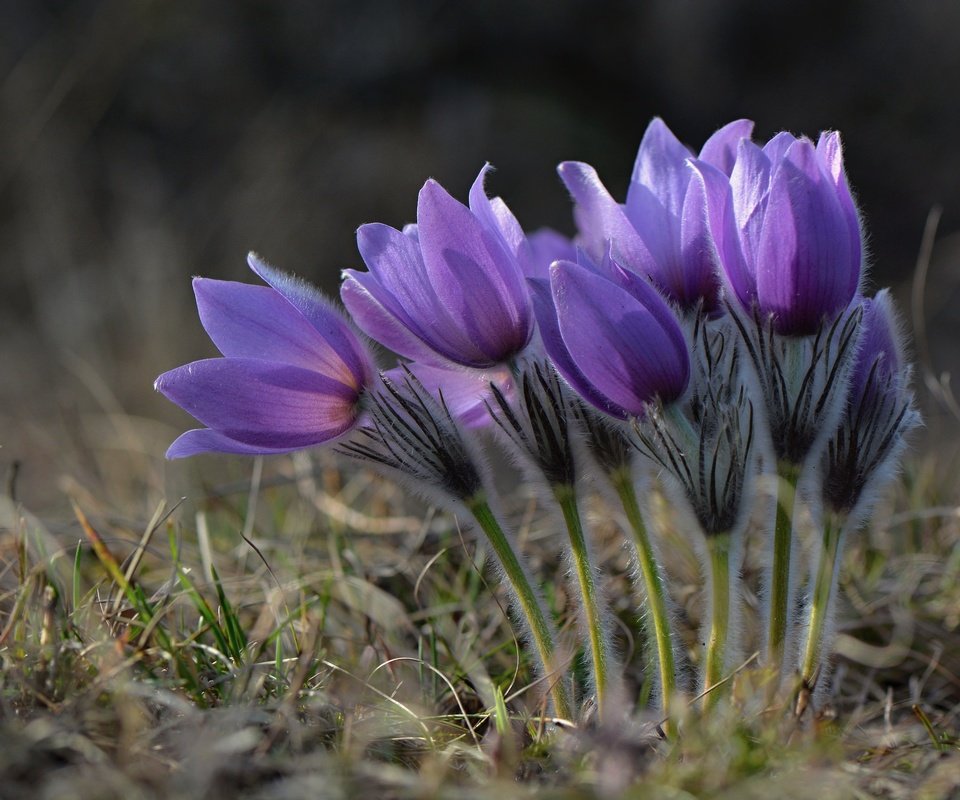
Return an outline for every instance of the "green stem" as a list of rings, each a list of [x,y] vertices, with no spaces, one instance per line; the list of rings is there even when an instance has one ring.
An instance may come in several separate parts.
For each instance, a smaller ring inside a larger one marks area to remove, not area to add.
[[[534,589],[525,570],[486,498],[481,494],[466,502],[467,507],[480,527],[486,535],[510,583],[520,608],[530,630],[531,636],[541,662],[544,675],[549,681],[551,695],[554,705],[554,713],[561,719],[574,720],[572,703],[562,667],[557,662],[554,630],[545,613],[537,593]]]
[[[712,587],[712,607],[709,634],[705,657],[704,686],[704,708],[709,709],[715,704],[719,696],[719,691],[713,689],[723,678],[725,674],[729,628],[731,584],[730,575],[730,556],[731,538],[729,534],[718,534],[707,538],[711,573],[709,577]]]
[[[609,683],[609,667],[612,660],[604,630],[599,591],[589,556],[585,536],[574,487],[564,484],[557,484],[552,487],[553,493],[561,509],[568,532],[574,569],[577,577],[582,598],[597,697],[597,705],[601,720],[604,714]]]
[[[842,524],[835,514],[827,514],[822,535],[822,544],[816,576],[802,661],[802,686],[812,692],[818,675],[823,655],[823,635],[833,597],[840,551],[840,543],[842,531]]]
[[[780,460],[777,471],[776,520],[774,533],[773,558],[769,587],[769,600],[770,604],[767,643],[767,665],[775,671],[774,690],[778,688],[782,672],[791,594],[791,568],[793,519],[796,506],[796,489],[800,471],[799,465]]]
[[[620,499],[630,525],[642,576],[657,650],[657,662],[663,718],[669,718],[671,713],[670,703],[676,691],[676,678],[672,635],[669,622],[663,576],[654,554],[653,548],[641,514],[635,489],[629,469],[622,469],[610,474],[612,484]]]

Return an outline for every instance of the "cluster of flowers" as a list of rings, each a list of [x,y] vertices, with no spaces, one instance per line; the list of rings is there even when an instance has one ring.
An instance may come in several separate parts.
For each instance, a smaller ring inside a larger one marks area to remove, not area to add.
[[[588,164],[565,161],[558,170],[575,203],[576,241],[547,230],[527,235],[503,200],[486,196],[484,166],[463,205],[430,179],[419,193],[416,224],[397,230],[380,223],[361,226],[358,249],[369,271],[345,270],[340,296],[352,321],[313,288],[250,255],[249,264],[267,287],[196,278],[194,286],[202,324],[224,357],[194,362],[159,376],[156,388],[207,426],[181,435],[167,451],[171,459],[207,452],[271,455],[327,443],[376,465],[472,522],[488,537],[557,715],[571,720],[579,707],[553,622],[497,505],[483,448],[493,434],[557,508],[567,531],[565,553],[581,611],[580,634],[598,707],[605,714],[620,675],[598,568],[594,565],[579,505],[584,475],[610,488],[629,522],[658,698],[664,717],[684,684],[655,526],[648,502],[657,483],[681,512],[704,567],[708,612],[697,678],[710,706],[741,653],[741,569],[747,528],[757,529],[767,551],[762,589],[765,663],[776,687],[798,673],[794,691],[822,690],[843,539],[864,524],[885,481],[894,473],[908,431],[919,423],[897,321],[887,291],[864,297],[861,222],[847,183],[838,133],[823,133],[817,143],[782,132],[762,145],[752,141],[752,123],[742,119],[719,129],[695,155],[656,118],[643,136],[625,203],[617,203]],[[402,358],[399,366],[381,373],[358,329]]]

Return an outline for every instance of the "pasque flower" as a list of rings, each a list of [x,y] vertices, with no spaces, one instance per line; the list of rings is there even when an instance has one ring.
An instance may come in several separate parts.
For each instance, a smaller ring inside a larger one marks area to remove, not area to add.
[[[582,245],[595,260],[601,259],[609,241],[613,242],[614,255],[623,266],[652,280],[667,297],[688,312],[703,304],[704,311],[713,312],[719,308],[718,255],[707,220],[704,185],[696,179],[687,162],[694,155],[674,135],[660,118],[655,118],[649,125],[640,144],[625,203],[621,206],[612,198],[591,166],[580,162],[563,162],[557,170],[576,202],[575,213]],[[704,145],[698,158],[727,176],[731,173],[739,139],[750,136],[754,124],[748,120],[738,120],[720,128]]]
[[[712,236],[730,293],[745,311],[772,318],[775,332],[791,336],[811,335],[851,303],[860,284],[862,257],[860,219],[847,183],[839,133],[823,132],[815,146],[811,140],[782,132],[761,147],[746,139],[739,140],[736,161],[729,175],[704,159],[693,162],[706,199]]]
[[[728,317],[712,318],[697,316],[693,329],[691,387],[682,400],[665,407],[661,403],[649,408],[645,418],[634,425],[640,448],[663,472],[666,487],[680,507],[687,506],[698,524],[689,526],[703,535],[692,537],[707,581],[706,604],[705,653],[701,663],[701,689],[705,691],[704,705],[714,704],[720,696],[719,686],[736,656],[740,618],[738,605],[741,565],[746,527],[750,514],[749,498],[753,469],[753,408],[742,379],[741,356],[736,329]]]
[[[780,675],[784,656],[792,647],[790,617],[794,606],[797,540],[792,529],[800,516],[797,486],[817,466],[828,438],[840,422],[863,310],[853,303],[860,282],[862,254],[859,218],[847,184],[838,133],[826,131],[815,145],[808,139],[781,132],[761,148],[745,138],[739,141],[736,161],[729,175],[701,159],[691,163],[704,190],[711,233],[722,267],[731,309],[765,406],[769,442],[775,458],[777,503],[770,558],[766,560],[765,597],[768,602],[767,663]]]
[[[872,299],[864,299],[859,348],[848,387],[846,408],[839,427],[828,443],[823,472],[823,492],[828,511],[845,514],[860,510],[858,506],[867,505],[858,516],[864,516],[872,504],[871,486],[890,474],[905,443],[905,434],[921,422],[909,386],[911,369],[904,363],[901,337],[888,290],[882,290]]]
[[[416,225],[401,232],[383,224],[367,224],[358,229],[358,247],[369,272],[346,270],[340,296],[360,329],[400,355],[419,362],[441,366],[451,363],[473,368],[490,368],[508,362],[528,345],[534,329],[532,308],[524,282],[524,270],[532,258],[531,249],[518,223],[502,200],[487,198],[483,185],[488,166],[481,171],[471,189],[469,209],[449,195],[436,181],[428,180],[419,193]]]
[[[597,266],[585,258],[583,264],[560,260],[550,266],[550,282],[531,278],[530,282],[542,343],[557,369],[580,397],[606,414],[622,420],[643,416],[656,400],[670,404],[684,393],[691,374],[687,346],[680,325],[664,299],[646,279],[621,267],[607,251]],[[670,699],[676,687],[673,650],[663,580],[638,505],[631,460],[624,449],[620,458],[599,460],[629,519],[650,614],[646,615],[652,640],[656,642],[657,680],[663,712],[669,717]],[[616,445],[618,441],[615,430],[606,431],[601,422],[585,423],[585,438],[596,454],[609,449],[600,440]],[[582,421],[589,420],[589,413],[579,412]]]
[[[354,428],[361,414],[361,401],[375,373],[372,357],[339,311],[311,285],[277,271],[252,254],[248,258],[251,267],[269,286],[262,286],[198,278],[193,282],[201,323],[224,357],[197,361],[160,375],[154,387],[208,427],[185,432],[168,448],[167,457],[178,458],[205,452],[252,454],[282,453],[329,442]]]
[[[399,379],[405,371],[412,373],[423,387],[436,398],[441,398],[454,418],[469,428],[488,427],[494,422],[488,410],[497,403],[491,388],[494,384],[502,396],[512,402],[516,396],[515,374],[519,368],[519,364],[501,363],[482,369],[443,359],[438,362],[436,354],[431,351],[425,355],[426,360],[410,361],[386,374]],[[553,261],[563,258],[576,258],[576,248],[568,238],[548,228],[537,230],[525,238],[500,198],[493,198],[488,203],[503,222],[505,230],[516,233],[518,261],[524,275],[531,279],[543,279],[549,295],[548,267]],[[482,205],[485,198],[475,196],[475,205]],[[415,235],[416,226],[410,226],[409,235]]]
[[[862,250],[859,218],[846,181],[839,135],[835,132],[824,132],[815,147],[811,140],[781,132],[761,148],[746,138],[739,141],[736,161],[729,176],[701,159],[692,163],[707,199],[709,221],[734,315],[762,391],[776,459],[799,467],[812,452],[814,460],[838,420],[859,330],[860,310],[853,302],[861,277]]]
[[[901,338],[889,295],[885,289],[874,298],[864,300],[860,346],[849,384],[846,408],[839,427],[828,443],[821,476],[824,511],[818,560],[811,572],[811,598],[806,615],[806,627],[800,665],[802,689],[798,697],[798,714],[809,697],[821,691],[825,682],[822,675],[832,636],[838,569],[846,538],[866,522],[881,488],[895,472],[899,456],[906,444],[906,435],[921,422],[909,387],[910,367],[904,365]]]
[[[690,367],[686,341],[678,321],[660,294],[644,279],[622,267],[608,255],[598,268],[565,261],[555,262],[550,269],[550,282],[555,320],[541,288],[538,304],[544,346],[562,375],[583,398],[608,414],[625,419],[642,416],[647,406],[656,399],[667,405],[684,393],[689,379]]]

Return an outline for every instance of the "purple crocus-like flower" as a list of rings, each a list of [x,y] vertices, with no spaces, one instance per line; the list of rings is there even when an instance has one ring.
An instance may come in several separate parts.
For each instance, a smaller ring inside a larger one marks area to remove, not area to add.
[[[599,268],[594,268],[566,261],[555,262],[549,269],[553,316],[542,284],[532,281],[545,348],[560,373],[583,398],[607,414],[624,419],[643,416],[647,405],[657,399],[667,405],[682,395],[689,381],[690,367],[686,342],[678,321],[659,293],[644,279],[625,269],[607,257]]]
[[[871,403],[877,401],[884,392],[901,392],[905,383],[903,349],[889,291],[884,288],[872,299],[864,299],[862,305],[864,310],[856,360],[851,375],[848,391],[850,410],[861,402]]]
[[[422,387],[435,398],[441,399],[454,419],[469,428],[479,428],[491,426],[494,422],[488,410],[497,403],[491,387],[495,385],[502,396],[512,403],[516,395],[516,386],[511,368],[504,363],[485,369],[469,368],[447,360],[438,361],[433,357],[426,361],[411,361],[386,373],[392,380],[403,381],[405,372],[414,375]],[[519,250],[523,257],[519,261],[525,275],[542,280],[549,296],[549,264],[556,260],[577,258],[576,248],[568,238],[548,227],[534,232],[526,237],[526,242]],[[494,198],[490,203],[499,207],[505,219],[508,213],[499,198]],[[410,226],[410,233],[415,232],[415,226]],[[519,230],[518,226],[511,226],[515,230]]]
[[[345,270],[340,296],[360,329],[401,356],[440,367],[450,362],[472,368],[485,369],[509,362],[529,344],[534,328],[532,308],[523,279],[532,255],[524,233],[502,200],[488,198],[482,185],[489,167],[484,167],[471,188],[469,208],[454,199],[434,180],[427,181],[419,195],[416,225],[401,232],[382,224],[366,224],[358,230],[358,247],[369,271]]]
[[[824,131],[816,145],[808,139],[781,132],[761,148],[747,139],[740,139],[736,161],[729,176],[702,158],[694,164],[707,200],[711,232],[730,292],[745,310],[772,317],[776,332],[791,336],[813,335],[825,321],[849,306],[857,291],[861,275],[862,250],[859,216],[846,181],[839,133]]]
[[[829,442],[824,460],[823,485],[824,497],[830,510],[848,513],[859,508],[861,514],[868,511],[873,499],[870,488],[880,485],[894,470],[899,455],[905,445],[905,434],[920,424],[920,417],[913,404],[913,396],[909,387],[911,370],[904,362],[901,336],[889,292],[882,290],[875,298],[862,300],[863,314],[859,347],[848,387],[846,409],[839,427]]]
[[[705,311],[712,312],[719,308],[719,258],[707,220],[705,190],[703,184],[695,179],[688,162],[693,155],[673,134],[661,119],[656,118],[648,126],[638,152],[625,203],[621,206],[609,194],[592,167],[581,162],[564,162],[558,168],[561,177],[574,198],[581,243],[594,260],[599,261],[610,241],[619,262],[636,273],[649,277],[666,296],[686,311],[694,310],[702,303]],[[699,159],[728,176],[734,164],[738,142],[751,134],[753,122],[739,119],[718,130],[702,148]]]
[[[224,357],[197,361],[159,375],[154,387],[208,427],[185,432],[168,448],[167,458],[179,458],[210,451],[251,455],[283,453],[333,441],[356,426],[361,413],[361,401],[376,372],[372,358],[339,311],[312,286],[271,268],[252,254],[248,258],[251,267],[269,286],[196,278],[193,284],[202,325]]]

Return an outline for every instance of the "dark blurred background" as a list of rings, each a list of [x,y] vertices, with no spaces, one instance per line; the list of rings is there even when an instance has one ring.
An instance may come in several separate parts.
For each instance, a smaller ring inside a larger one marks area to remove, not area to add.
[[[905,311],[925,219],[935,204],[944,208],[926,296],[932,363],[937,372],[960,366],[956,349],[960,213],[960,3],[886,0],[822,0],[803,3],[733,0],[415,2],[288,2],[101,0],[0,3],[0,467],[22,460],[19,493],[28,504],[61,490],[66,458],[82,482],[85,468],[104,470],[111,451],[135,449],[155,470],[163,470],[162,450],[189,418],[151,391],[158,372],[214,353],[196,318],[189,281],[192,274],[253,281],[243,259],[250,248],[334,292],[340,269],[359,266],[353,235],[358,224],[376,220],[399,226],[413,219],[418,188],[431,175],[462,199],[484,160],[499,168],[487,185],[506,199],[528,230],[546,224],[572,234],[568,199],[553,170],[559,160],[573,158],[594,163],[610,189],[622,198],[641,134],[652,115],[662,115],[678,136],[696,148],[717,126],[742,115],[756,120],[758,138],[785,129],[812,135],[827,127],[843,131],[849,172],[869,228],[873,285],[893,285]],[[928,401],[930,431],[953,431],[953,419]]]

